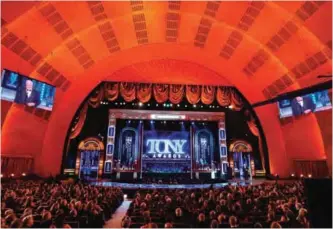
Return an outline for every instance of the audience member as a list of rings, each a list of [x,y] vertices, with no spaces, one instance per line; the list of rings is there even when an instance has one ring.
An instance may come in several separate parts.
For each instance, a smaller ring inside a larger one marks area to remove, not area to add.
[[[1,228],[72,228],[71,223],[77,227],[103,227],[105,219],[109,219],[111,215],[123,201],[123,194],[121,190],[117,188],[98,187],[81,183],[64,183],[37,181],[17,181],[13,182],[2,183],[1,192]]]

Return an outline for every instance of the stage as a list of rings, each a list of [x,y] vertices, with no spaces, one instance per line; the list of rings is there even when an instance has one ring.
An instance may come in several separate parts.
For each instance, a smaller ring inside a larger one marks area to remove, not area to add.
[[[234,179],[227,182],[210,184],[152,184],[126,183],[109,181],[105,180],[106,181],[92,181],[89,183],[96,186],[111,187],[118,187],[124,189],[204,189],[213,187],[214,188],[222,188],[229,185],[233,185],[234,186],[239,185],[243,186],[252,185],[259,185],[265,182],[266,183],[270,183],[275,182],[275,181],[263,179],[241,180],[243,179]]]

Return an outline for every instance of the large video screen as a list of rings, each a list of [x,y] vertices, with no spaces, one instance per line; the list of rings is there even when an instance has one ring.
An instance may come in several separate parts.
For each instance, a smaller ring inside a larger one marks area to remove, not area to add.
[[[142,159],[142,172],[163,173],[179,173],[190,172],[191,168],[191,161],[190,144],[189,131],[157,131],[154,130],[150,131],[144,131],[144,141]]]
[[[1,92],[1,99],[4,100],[16,103],[51,111],[53,107],[55,92],[55,87],[45,83],[28,77],[12,71],[4,69],[2,73]]]
[[[324,91],[320,91],[312,93],[302,96],[298,96],[292,99],[288,99],[279,101],[278,104],[279,108],[280,118],[284,118],[294,116],[298,116],[307,114],[319,111],[331,109],[332,105],[328,94],[328,90],[322,90]]]

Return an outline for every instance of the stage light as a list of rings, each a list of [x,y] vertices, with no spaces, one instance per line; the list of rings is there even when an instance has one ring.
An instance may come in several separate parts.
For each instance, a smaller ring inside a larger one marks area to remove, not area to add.
[[[125,101],[123,104],[124,105],[126,105]]]
[[[146,104],[149,106],[150,106],[150,104]]]
[[[187,107],[187,105],[184,106]]]
[[[302,174],[299,176],[302,178],[305,176]]]
[[[14,177],[16,175],[14,174],[12,172],[11,177]]]
[[[156,107],[158,107],[158,104],[156,104]]]
[[[191,122],[192,125],[194,125],[194,122]]]
[[[202,108],[203,108],[202,104],[201,107]]]
[[[229,109],[233,109],[233,106],[231,105],[228,106]]]
[[[174,106],[172,105],[174,104],[170,104],[170,107]]]
[[[182,120],[186,119],[186,116],[184,115],[180,115],[164,114],[152,114],[150,115],[151,119],[170,120]]]
[[[3,176],[3,174],[0,174],[1,179]]]
[[[212,106],[212,108],[215,108],[215,106]]]
[[[139,104],[140,108],[143,104],[144,103],[139,102],[138,106]]]
[[[295,174],[293,173],[292,172],[291,177],[295,177]]]
[[[308,174],[308,178],[312,178],[312,174]]]
[[[127,199],[127,194],[124,194],[123,198],[124,196],[124,199]]]
[[[140,123],[143,123],[142,119],[141,121],[140,119]]]
[[[194,103],[193,107],[196,108],[196,105]]]
[[[22,173],[22,176],[26,176],[26,174],[24,173]]]
[[[177,103],[177,107],[180,107],[179,103],[178,105]]]

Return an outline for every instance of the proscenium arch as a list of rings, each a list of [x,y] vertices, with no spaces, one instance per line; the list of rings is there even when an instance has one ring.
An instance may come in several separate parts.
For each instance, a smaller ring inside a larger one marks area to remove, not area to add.
[[[112,56],[107,60],[98,63],[79,76],[82,80],[72,85],[67,92],[62,95],[57,102],[57,106],[54,110],[52,115],[49,121],[44,140],[41,155],[36,163],[38,172],[42,174],[48,173],[42,166],[43,162],[49,164],[49,168],[54,174],[59,173],[64,143],[68,128],[75,113],[86,96],[102,81],[113,72],[132,64],[142,61],[148,61],[155,58],[161,59],[165,59],[169,58],[194,62],[211,69],[220,74],[223,67],[215,63],[216,62],[201,56],[194,56],[192,52],[202,52],[200,49],[192,48],[183,49],[174,44],[165,44],[165,45],[150,45],[140,46],[129,50],[125,50],[114,56]],[[277,118],[275,121],[263,121],[259,111],[258,115],[264,130],[269,150],[278,145],[274,151],[282,150],[284,153],[283,137],[280,124]],[[259,91],[253,91],[248,88],[248,82],[237,85],[238,90],[251,102],[250,98],[246,95],[252,94],[252,99],[263,99],[263,94]],[[273,153],[269,153],[270,165],[274,164],[274,158],[277,160],[287,160],[279,155],[280,153],[273,155]],[[268,115],[271,117],[277,117],[277,111],[272,109],[264,113],[265,117]],[[185,84],[201,84],[196,79],[192,79],[181,83]],[[265,131],[269,125],[275,131]],[[176,79],[170,78],[170,83],[177,83]],[[177,46],[177,54],[172,50]],[[160,52],[156,53],[156,46]],[[290,167],[286,165],[287,171]],[[148,53],[153,56],[147,56]],[[139,81],[142,79],[136,79]]]
[[[240,152],[236,150],[238,149],[237,148],[239,147],[243,147],[247,150],[243,152],[251,152],[253,151],[252,148],[251,144],[244,140],[235,140],[233,141],[232,141],[229,147],[229,151],[232,152]]]

